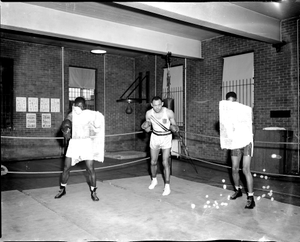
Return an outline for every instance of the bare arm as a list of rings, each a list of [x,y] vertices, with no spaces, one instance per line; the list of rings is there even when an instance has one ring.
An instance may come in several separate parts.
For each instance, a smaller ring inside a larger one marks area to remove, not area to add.
[[[175,132],[179,132],[179,128],[177,124],[176,123],[174,112],[172,110],[168,109],[168,116],[171,124],[170,129],[171,131],[177,133]]]
[[[151,130],[151,123],[150,119],[151,121],[150,117],[151,117],[150,111],[147,111],[145,117],[146,121],[141,125],[141,128],[145,130],[146,132],[150,132]]]
[[[72,113],[71,111],[63,121],[61,125],[61,130],[65,139],[69,140],[71,137],[72,121]]]

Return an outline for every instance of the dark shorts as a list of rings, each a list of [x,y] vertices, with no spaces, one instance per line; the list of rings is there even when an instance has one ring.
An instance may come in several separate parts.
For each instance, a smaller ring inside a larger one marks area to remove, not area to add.
[[[251,156],[252,158],[252,143],[249,143],[248,145],[244,147],[239,149],[235,149],[231,150],[231,156]]]

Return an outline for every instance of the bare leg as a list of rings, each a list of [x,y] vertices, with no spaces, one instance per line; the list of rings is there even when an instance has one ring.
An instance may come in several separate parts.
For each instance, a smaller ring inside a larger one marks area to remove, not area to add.
[[[157,172],[157,164],[158,156],[160,151],[159,149],[155,150],[157,149],[150,149],[151,159],[151,174],[152,178],[156,178]]]
[[[60,198],[66,194],[66,185],[68,181],[70,174],[71,165],[72,161],[71,158],[67,157],[66,156],[65,161],[63,172],[61,176],[61,183],[60,190],[56,196],[55,195],[55,199],[59,199]]]
[[[93,201],[99,201],[99,198],[97,197],[96,190],[97,189],[96,184],[96,175],[94,167],[94,161],[92,160],[86,160],[85,162],[89,176],[89,178],[91,189],[90,187],[91,193],[91,197]]]
[[[163,149],[162,152],[162,157],[163,161],[162,161],[164,169],[165,185],[164,190],[162,195],[165,196],[169,195],[171,193],[170,184],[170,167],[169,160],[170,152],[170,148],[168,149]]]
[[[157,171],[157,166],[158,154],[159,156],[160,149],[150,149],[151,159],[151,178],[152,176],[151,185],[150,183],[149,189],[154,189],[157,184],[157,177],[156,179]]]
[[[252,209],[255,207],[255,203],[253,193],[253,179],[252,175],[250,171],[251,160],[251,156],[244,156],[243,159],[243,172],[246,178],[248,192],[247,203],[245,207],[247,209]]]
[[[165,184],[170,184],[170,168],[169,159],[170,153],[170,149],[163,149],[162,152],[162,162],[164,169]]]
[[[253,178],[250,170],[251,160],[251,156],[244,156],[243,159],[243,172],[246,178],[247,184],[247,188],[249,193],[253,193]]]
[[[242,196],[242,190],[240,188],[240,182],[239,169],[241,156],[240,155],[238,156],[231,156],[232,162],[232,177],[234,182],[235,190],[234,188],[235,192],[233,195],[231,195],[230,199],[235,199]]]
[[[64,168],[61,178],[61,183],[63,184],[67,184],[70,174],[71,165],[72,159],[69,157],[65,157],[65,161]]]
[[[239,171],[240,161],[241,157],[239,156],[231,156],[232,164],[232,176],[234,183],[234,184],[237,188],[240,184],[240,180]]]
[[[89,177],[90,185],[94,187],[96,187],[96,175],[94,167],[94,161],[92,160],[86,160],[85,162],[87,169],[87,173],[88,171]]]

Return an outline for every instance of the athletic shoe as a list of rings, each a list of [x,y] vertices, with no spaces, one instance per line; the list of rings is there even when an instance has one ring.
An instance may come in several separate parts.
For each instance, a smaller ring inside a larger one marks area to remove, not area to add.
[[[55,199],[59,199],[60,198],[66,194],[66,188],[65,187],[61,187],[58,193],[55,197]]]
[[[171,192],[170,186],[165,186],[164,190],[162,195],[165,196],[169,195]]]
[[[154,180],[152,180],[150,185],[149,186],[150,191],[151,190],[155,188],[155,187],[158,183],[156,179]]]
[[[91,190],[91,197],[93,201],[99,201],[99,198],[97,197],[96,190],[98,188],[93,188],[95,189]]]
[[[245,209],[253,209],[255,207],[255,203],[254,198],[253,196],[248,196],[247,201],[247,205],[246,203]]]
[[[234,194],[229,197],[231,198],[229,199],[234,200],[239,197],[242,197],[242,191],[240,188],[236,190]]]

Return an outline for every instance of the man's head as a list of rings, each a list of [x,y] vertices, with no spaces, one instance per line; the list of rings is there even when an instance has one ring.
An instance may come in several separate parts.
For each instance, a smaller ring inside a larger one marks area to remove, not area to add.
[[[82,97],[77,97],[74,102],[74,111],[78,114],[80,114],[82,111],[83,110],[85,109],[85,99]]]
[[[237,100],[237,94],[234,92],[228,92],[226,95],[226,100],[230,101],[234,101],[233,102]]]
[[[157,96],[156,96],[152,98],[151,105],[153,109],[156,113],[158,113],[162,110],[163,104],[161,97]]]

